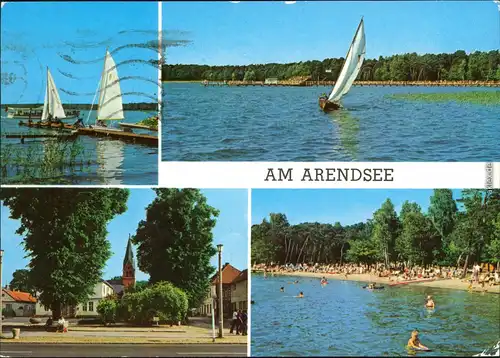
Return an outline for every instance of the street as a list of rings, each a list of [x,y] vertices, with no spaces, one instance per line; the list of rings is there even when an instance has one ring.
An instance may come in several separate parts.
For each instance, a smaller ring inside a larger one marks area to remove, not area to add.
[[[39,344],[5,343],[2,342],[0,349],[0,356],[7,357],[116,357],[136,357],[140,356],[145,357],[180,356],[222,356],[247,357],[247,344],[182,344],[178,345],[170,344],[79,344]]]

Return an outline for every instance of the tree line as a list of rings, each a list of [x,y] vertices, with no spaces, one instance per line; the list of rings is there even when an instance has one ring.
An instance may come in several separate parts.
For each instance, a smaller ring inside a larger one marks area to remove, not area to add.
[[[387,265],[394,262],[404,263],[408,266],[420,265],[461,266],[466,268],[474,262],[490,263],[500,265],[500,189],[486,190],[467,189],[461,192],[461,198],[455,200],[450,189],[435,189],[430,199],[430,205],[426,213],[417,203],[405,201],[398,216],[391,199],[387,199],[368,221],[350,225],[315,223],[305,223],[290,225],[284,213],[273,213],[261,223],[252,226],[252,262],[257,263],[307,263],[334,264],[355,263],[372,264],[383,261]]]
[[[399,54],[386,57],[381,56],[377,59],[366,59],[358,76],[357,80],[370,81],[458,81],[463,80],[486,81],[500,80],[500,51],[494,50],[487,52],[476,51],[469,54],[462,50],[449,54],[426,54],[420,55],[416,53]],[[167,64],[162,67],[162,81],[198,81],[202,80],[221,81],[263,81],[267,78],[276,78],[280,80],[287,80],[293,77],[302,76],[310,76],[314,80],[322,80],[332,81],[338,79],[345,58],[328,58],[321,61],[317,60],[282,64],[274,63],[263,64],[214,66],[190,64]]]
[[[107,238],[107,225],[115,217],[127,212],[128,189],[109,188],[105,189],[76,188],[58,189],[41,188],[31,189],[3,188],[0,194],[1,204],[10,209],[10,218],[20,220],[16,234],[23,236],[22,241],[29,263],[27,268],[15,271],[10,288],[38,294],[38,301],[51,309],[55,318],[60,317],[62,306],[73,306],[86,302],[93,293],[95,285],[101,281],[106,262],[111,256],[110,244]],[[138,282],[132,290],[119,298],[122,302],[122,317],[135,322],[143,322],[157,307],[144,306],[146,300],[156,305],[154,297],[164,297],[169,306],[163,308],[164,317],[179,318],[174,312],[177,308],[198,307],[206,296],[210,286],[210,280],[215,271],[209,260],[217,253],[213,243],[213,231],[219,211],[208,204],[205,196],[198,189],[154,189],[156,197],[146,208],[146,218],[139,222],[132,240],[137,247],[137,258],[138,268],[150,276],[149,282]]]

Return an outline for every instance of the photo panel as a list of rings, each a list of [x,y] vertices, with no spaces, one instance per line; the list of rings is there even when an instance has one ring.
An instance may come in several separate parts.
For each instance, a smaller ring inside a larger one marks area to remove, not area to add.
[[[430,355],[453,356],[496,356],[500,350],[498,331],[500,282],[500,190],[469,189],[345,190],[252,190],[251,262],[252,266],[251,295],[252,315],[251,356],[401,356],[421,354],[424,350]]]
[[[158,4],[154,2],[2,2],[2,30],[1,142],[2,184],[61,185],[158,185],[158,140],[159,96],[161,89],[158,78],[159,68]]]
[[[433,2],[429,1],[366,2],[350,1],[256,1],[182,2],[163,2],[163,27],[166,49],[162,77],[166,105],[162,117],[162,160],[168,162],[331,162],[483,162],[500,160],[499,122],[500,114],[500,38],[498,5],[492,1]],[[477,23],[482,26],[463,26]]]
[[[0,200],[2,220],[1,233],[2,240],[0,266],[2,322],[0,354],[14,357],[30,350],[28,355],[67,356],[70,343],[73,356],[144,356],[203,355],[246,356],[248,347],[248,255],[249,243],[248,190],[112,188],[20,188],[10,187],[1,189]]]

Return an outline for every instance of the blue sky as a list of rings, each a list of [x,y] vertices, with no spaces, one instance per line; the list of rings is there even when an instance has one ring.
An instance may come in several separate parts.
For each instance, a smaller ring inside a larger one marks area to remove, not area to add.
[[[209,204],[221,211],[214,231],[214,245],[220,243],[224,244],[223,255],[223,262],[229,262],[238,269],[242,270],[248,267],[248,217],[247,213],[248,197],[248,191],[243,189],[225,190],[208,189],[202,191],[207,198]],[[155,193],[149,189],[132,189],[127,205],[129,211],[115,218],[108,224],[108,239],[111,243],[113,255],[108,261],[102,277],[108,279],[114,276],[121,275],[123,259],[126,248],[128,236],[135,233],[139,221],[145,218],[145,207],[155,198]],[[2,287],[12,280],[12,274],[15,270],[24,268],[28,263],[21,245],[21,238],[15,232],[19,226],[17,220],[8,219],[10,213],[8,208],[1,206],[2,223],[1,228],[1,246],[4,251],[2,279]],[[136,270],[136,280],[147,280],[148,275]],[[218,262],[217,255],[212,260],[212,264],[216,267]]]
[[[226,1],[217,3],[207,2],[163,2],[163,29],[190,31],[188,38],[193,42],[188,46],[167,49],[167,63],[192,63],[213,65],[263,63],[274,62],[283,63],[345,56],[361,17],[364,16],[367,41],[367,59],[407,52],[428,53],[454,52],[459,49],[468,51],[498,49],[500,44],[499,12],[496,5],[489,1],[460,1],[396,1],[340,2],[308,1],[287,5],[282,1],[241,2],[236,4]]]
[[[421,190],[417,189],[403,190],[399,189],[389,190],[374,189],[368,190],[338,189],[284,190],[262,189],[260,190],[252,190],[252,225],[261,223],[263,219],[268,217],[270,213],[285,213],[291,225],[306,222],[334,223],[339,222],[343,225],[349,225],[365,221],[373,217],[373,213],[378,210],[386,199],[390,198],[399,214],[405,200],[419,204],[426,213],[434,190]],[[460,198],[461,190],[453,190],[454,199]]]
[[[126,44],[144,43],[158,38],[158,6],[156,2],[9,2],[2,7],[1,26],[2,73],[14,73],[16,80],[12,85],[5,85],[2,77],[1,103],[20,103],[43,102],[43,85],[46,77],[45,68],[49,66],[63,103],[91,103],[103,68],[103,58],[107,47],[111,50]],[[133,75],[157,81],[158,71],[154,66],[136,63],[123,65],[117,68],[120,78]],[[112,55],[117,64],[126,60],[137,59],[144,60],[157,59],[157,52],[149,49],[127,48]],[[139,80],[123,80],[122,85],[122,92],[144,92],[156,98],[157,85]],[[139,95],[126,95],[123,99],[124,103],[137,101],[150,102],[149,98]],[[60,55],[68,55],[78,61],[99,60],[90,64],[74,64],[63,59]],[[93,94],[76,96],[65,93],[62,89],[72,92]],[[76,78],[71,78],[61,74],[59,70]]]

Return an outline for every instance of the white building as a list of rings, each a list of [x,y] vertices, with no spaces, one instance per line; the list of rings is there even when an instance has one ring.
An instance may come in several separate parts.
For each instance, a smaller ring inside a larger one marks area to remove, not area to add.
[[[63,316],[72,317],[72,316],[81,317],[95,317],[99,316],[97,311],[97,307],[100,301],[109,296],[115,293],[115,292],[111,284],[104,280],[103,280],[94,287],[94,292],[91,297],[89,297],[88,301],[82,304],[78,304],[77,306],[62,310]],[[44,306],[38,301],[36,304],[36,316],[52,316],[52,312],[49,308]]]
[[[246,269],[241,272],[238,277],[235,278],[232,283],[231,301],[232,309],[233,311],[238,310],[248,310],[248,270]]]
[[[37,300],[31,294],[24,292],[12,290],[4,289],[2,288],[1,292],[2,296],[2,311],[5,310],[5,315],[7,316],[11,315],[17,317],[32,317],[35,313],[35,309]]]

